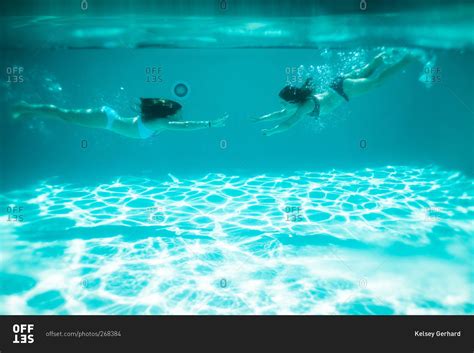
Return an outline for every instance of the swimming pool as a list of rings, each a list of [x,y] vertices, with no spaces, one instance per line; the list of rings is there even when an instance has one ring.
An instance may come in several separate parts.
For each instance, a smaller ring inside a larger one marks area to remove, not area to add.
[[[100,23],[96,17],[12,17],[5,21],[2,64],[2,138],[0,314],[349,314],[473,314],[474,123],[472,113],[473,42],[464,19],[473,7],[461,2],[441,14],[414,8],[395,20],[381,9],[353,32],[341,25],[361,15],[357,12],[318,15],[295,22],[284,18],[201,17],[201,30],[184,16],[156,24],[145,13],[121,23],[115,18]],[[331,77],[369,62],[374,55],[390,46],[422,48],[431,61],[425,65],[413,64],[378,89],[352,101],[327,116],[306,119],[286,133],[268,137],[249,118],[279,109],[278,92],[286,83],[300,84],[309,74],[318,79],[319,90]],[[183,104],[183,114],[190,120],[214,118],[229,113],[226,127],[182,134],[167,132],[146,140],[131,140],[105,131],[36,118],[17,122],[10,118],[11,105],[21,100],[75,108],[110,106],[124,115],[134,114],[137,97],[168,97]],[[437,17],[440,25],[428,34],[425,24]],[[382,32],[373,32],[383,18],[392,20]],[[446,29],[452,23],[459,24],[447,34]],[[433,38],[433,33],[444,33],[444,38]],[[331,37],[335,27],[343,30]]]

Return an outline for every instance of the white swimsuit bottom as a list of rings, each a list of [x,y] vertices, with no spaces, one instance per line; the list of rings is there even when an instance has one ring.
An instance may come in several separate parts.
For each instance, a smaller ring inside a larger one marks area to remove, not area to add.
[[[111,130],[112,130],[112,126],[115,120],[119,120],[120,118],[119,114],[113,109],[107,106],[103,106],[100,110],[101,110],[101,112],[105,113],[107,117],[107,122],[106,129]],[[150,137],[154,135],[155,131],[150,129],[146,127],[142,121],[141,117],[137,117],[137,125],[140,138],[145,139]]]

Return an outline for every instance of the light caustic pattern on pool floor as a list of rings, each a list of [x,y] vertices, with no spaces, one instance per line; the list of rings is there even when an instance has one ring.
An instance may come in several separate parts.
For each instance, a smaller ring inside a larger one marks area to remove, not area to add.
[[[0,314],[357,314],[450,314],[473,313],[472,268],[474,197],[474,181],[459,173],[430,168],[387,167],[353,172],[302,172],[287,176],[258,176],[247,178],[212,173],[198,180],[179,180],[172,176],[166,182],[126,177],[95,187],[83,187],[45,182],[32,189],[12,192],[2,197],[2,205],[11,205],[10,213],[2,216]],[[21,214],[23,222],[11,221],[14,210]]]

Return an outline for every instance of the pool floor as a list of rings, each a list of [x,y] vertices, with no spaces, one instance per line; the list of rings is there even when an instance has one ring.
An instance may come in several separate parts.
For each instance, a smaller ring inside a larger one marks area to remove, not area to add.
[[[472,291],[473,273],[472,258],[474,226],[474,181],[458,172],[446,171],[432,166],[427,168],[389,167],[351,171],[299,172],[288,175],[262,175],[247,177],[218,174],[208,174],[199,179],[182,179],[171,175],[166,181],[149,178],[120,177],[108,183],[94,186],[83,186],[45,181],[27,189],[12,191],[1,196],[3,204],[9,205],[1,218],[0,314],[370,314],[465,314],[474,312]]]

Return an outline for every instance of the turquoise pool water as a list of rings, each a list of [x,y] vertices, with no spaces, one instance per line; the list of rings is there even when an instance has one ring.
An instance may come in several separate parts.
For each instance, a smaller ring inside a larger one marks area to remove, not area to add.
[[[120,17],[128,8],[121,1],[104,17],[106,5],[98,0],[86,10],[69,7],[9,7],[2,25],[0,149],[0,314],[376,314],[473,314],[474,185],[473,52],[472,4],[461,1],[438,8],[421,1],[417,6],[391,9],[379,4],[364,14],[348,0],[335,9],[322,6],[307,14],[305,7],[287,8],[286,18],[274,8],[228,3],[229,8],[193,7],[186,13],[165,17],[171,6],[155,17],[142,9],[134,16]],[[426,63],[411,65],[379,88],[316,120],[308,118],[286,133],[266,138],[260,130],[272,126],[253,124],[249,118],[280,109],[278,91],[289,81],[298,85],[309,75],[316,79],[318,90],[324,89],[333,76],[365,65],[374,55],[390,47],[415,48],[426,53]],[[229,113],[227,127],[186,133],[166,132],[148,140],[132,140],[104,131],[36,118],[18,122],[11,119],[11,106],[20,100],[77,109],[110,106],[125,116],[132,116],[138,97],[165,97],[181,102],[187,120],[208,120]],[[189,89],[183,98],[173,90],[179,82]],[[150,80],[150,72],[160,72],[159,80]]]

